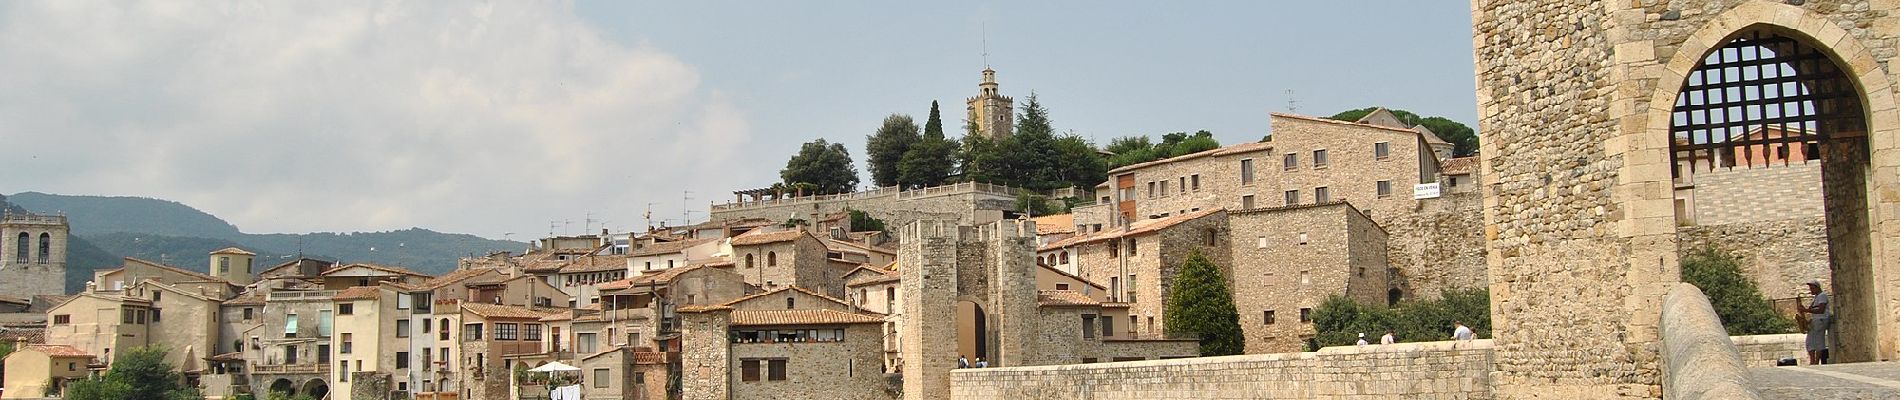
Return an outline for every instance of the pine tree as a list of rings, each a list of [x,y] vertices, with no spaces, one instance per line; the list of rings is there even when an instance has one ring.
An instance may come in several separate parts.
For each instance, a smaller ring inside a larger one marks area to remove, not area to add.
[[[1235,305],[1230,291],[1221,272],[1198,250],[1189,255],[1175,278],[1165,306],[1165,322],[1168,333],[1172,335],[1198,335],[1200,339],[1201,356],[1235,355],[1243,352],[1244,342]]]
[[[897,185],[899,181],[899,171],[901,159],[920,141],[917,125],[910,116],[902,114],[891,114],[885,118],[881,126],[874,134],[867,136],[866,145],[867,162],[875,185],[880,187]]]
[[[944,184],[954,172],[958,145],[945,138],[938,103],[933,100],[922,137],[903,156],[898,165],[898,183],[912,187],[929,187]]]
[[[849,193],[860,183],[856,170],[853,166],[848,150],[841,144],[829,143],[822,138],[802,145],[799,153],[788,160],[786,167],[780,172],[785,185],[811,184],[816,188],[817,194]]]

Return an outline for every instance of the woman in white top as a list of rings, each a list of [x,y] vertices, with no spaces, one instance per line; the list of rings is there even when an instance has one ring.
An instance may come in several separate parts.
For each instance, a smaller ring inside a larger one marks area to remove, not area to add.
[[[1807,283],[1810,292],[1814,297],[1808,306],[1803,307],[1799,310],[1810,315],[1810,321],[1805,346],[1809,355],[1810,365],[1826,364],[1828,358],[1825,333],[1831,321],[1831,314],[1829,313],[1830,297],[1823,291],[1819,280],[1812,280]]]

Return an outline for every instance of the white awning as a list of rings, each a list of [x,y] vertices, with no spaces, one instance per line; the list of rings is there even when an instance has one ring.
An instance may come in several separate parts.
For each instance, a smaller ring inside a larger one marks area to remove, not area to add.
[[[581,368],[576,367],[556,361],[528,370],[531,372],[564,372],[581,371]]]

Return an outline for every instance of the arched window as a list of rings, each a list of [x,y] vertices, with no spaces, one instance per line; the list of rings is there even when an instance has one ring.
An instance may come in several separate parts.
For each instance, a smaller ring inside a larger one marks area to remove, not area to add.
[[[745,267],[749,269],[755,266],[754,262],[754,258],[753,254],[747,254],[745,258]]]
[[[17,261],[22,263],[29,262],[31,235],[22,231],[18,236],[16,248],[17,249],[16,254]]]
[[[767,257],[767,266],[777,266],[776,260],[776,256],[775,252],[768,252]]]
[[[795,309],[795,297],[786,297],[786,309]]]
[[[51,254],[50,250],[51,240],[49,233],[43,233],[40,235],[39,248],[39,263],[50,263]]]
[[[1059,252],[1060,263],[1065,264],[1069,263],[1069,253],[1065,251],[1060,253]]]

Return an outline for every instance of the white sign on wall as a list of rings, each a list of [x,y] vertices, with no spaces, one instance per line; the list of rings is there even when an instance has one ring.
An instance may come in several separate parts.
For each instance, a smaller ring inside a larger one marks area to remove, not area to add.
[[[1414,199],[1426,199],[1437,198],[1441,196],[1441,188],[1440,183],[1435,182],[1431,183],[1418,184],[1414,186]]]

